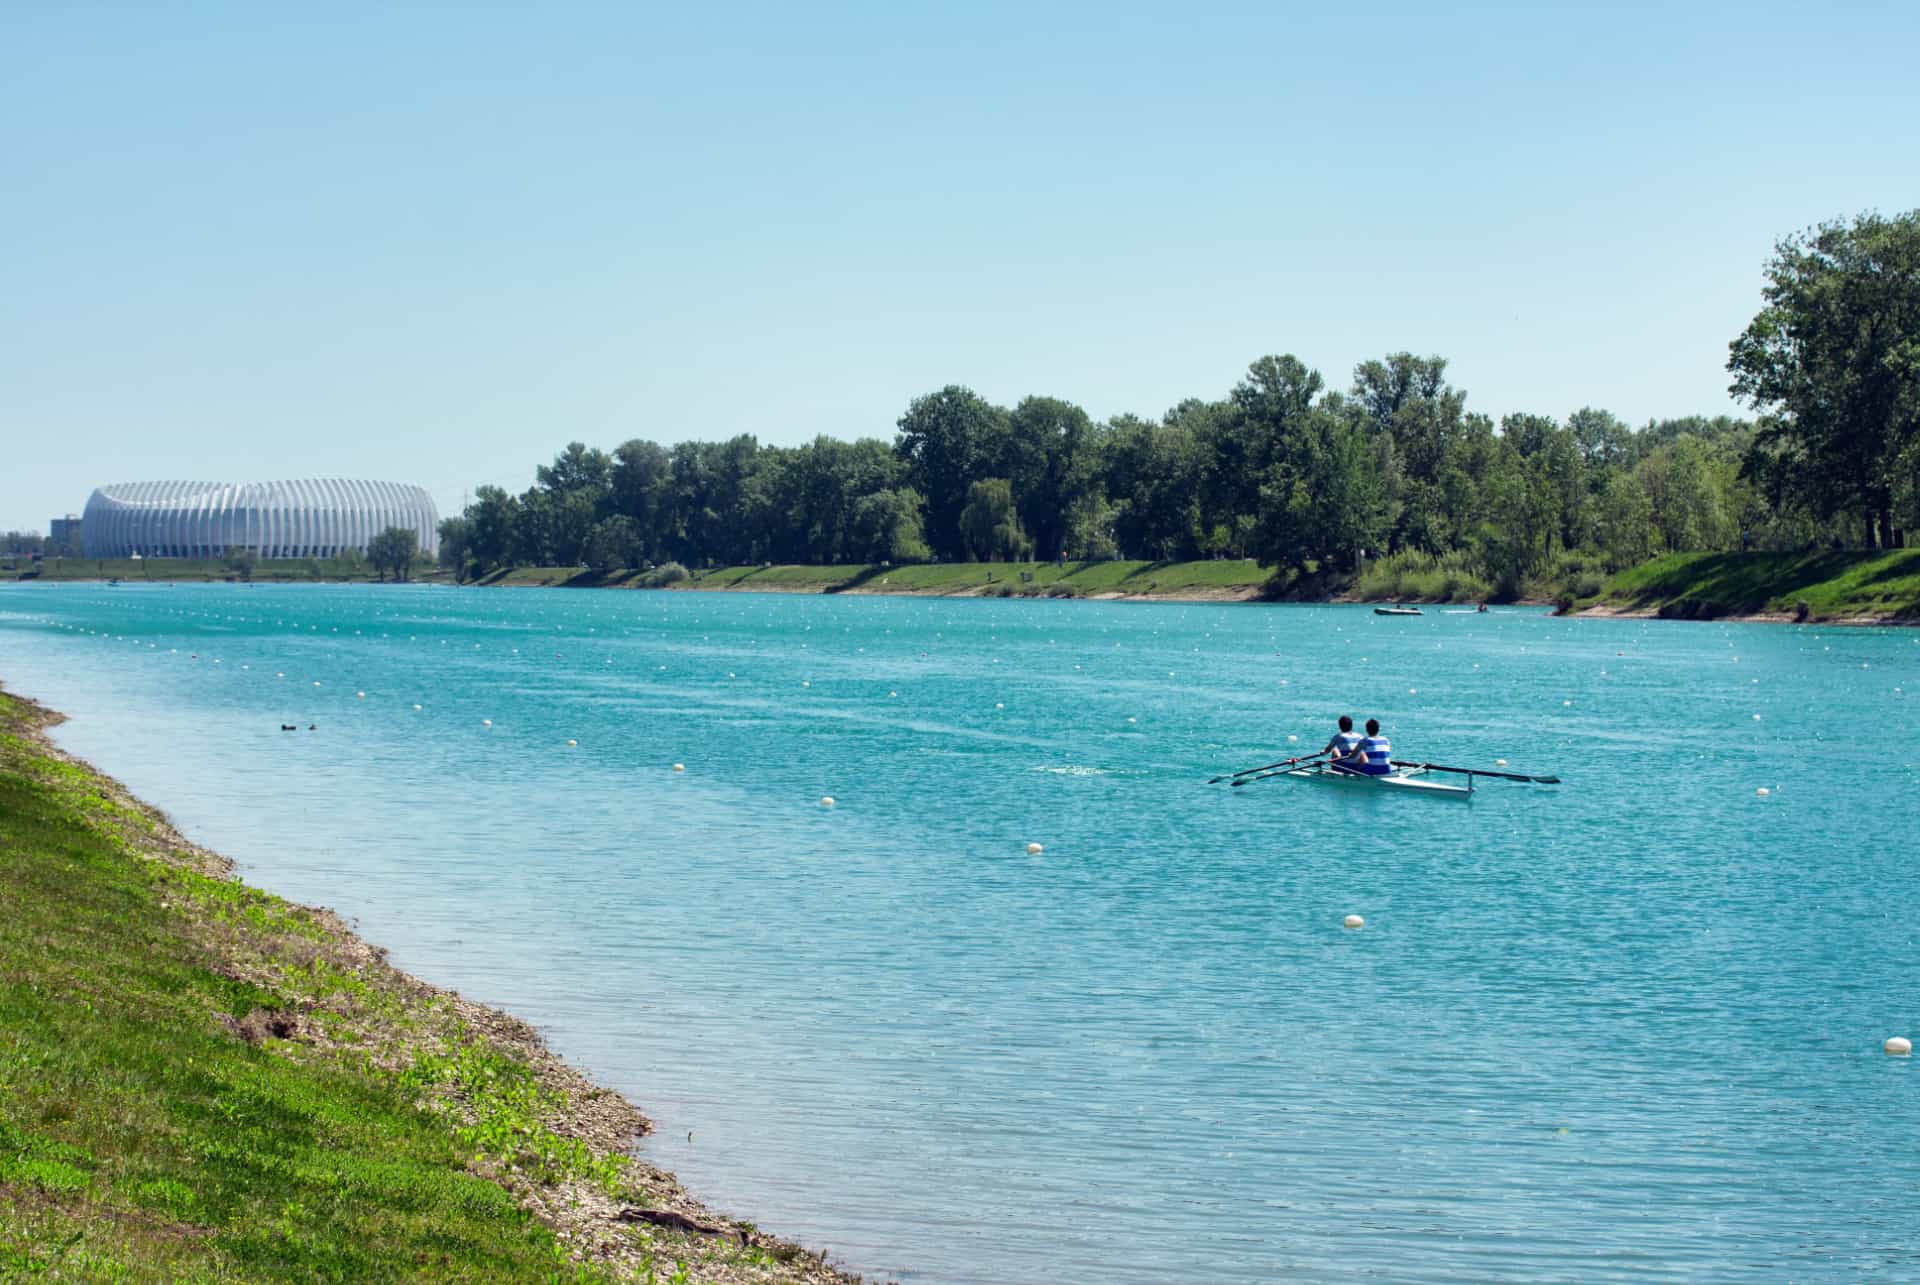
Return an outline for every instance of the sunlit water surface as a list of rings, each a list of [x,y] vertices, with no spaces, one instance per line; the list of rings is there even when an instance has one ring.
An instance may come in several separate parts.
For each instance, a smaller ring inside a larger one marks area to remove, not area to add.
[[[857,1270],[917,1282],[1737,1277],[1920,1273],[1920,1158],[1913,1063],[1880,1052],[1888,1034],[1920,1035],[1913,920],[1920,911],[1920,633],[1546,618],[1534,610],[1379,619],[1365,609],[421,588],[53,585],[0,588],[0,680],[71,715],[57,738],[156,803],[260,886],[346,912],[405,969],[533,1020],[560,1052],[635,1099],[661,1126],[643,1148],[713,1203],[820,1247]],[[1281,780],[1232,791],[1205,778],[1321,744],[1341,711],[1382,716],[1401,754],[1561,774],[1561,788],[1488,783],[1470,804],[1368,795]]]

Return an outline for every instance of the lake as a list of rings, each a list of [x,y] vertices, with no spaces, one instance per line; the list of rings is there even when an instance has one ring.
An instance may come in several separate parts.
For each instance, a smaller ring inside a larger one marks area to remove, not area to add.
[[[564,1055],[637,1102],[660,1126],[641,1148],[706,1200],[872,1274],[919,1282],[1780,1278],[1920,1273],[1920,1172],[1913,1060],[1883,1055],[1885,1037],[1920,1034],[1913,911],[1920,902],[1920,632],[1895,630],[1550,618],[1533,609],[1383,619],[1365,608],[333,586],[57,585],[0,587],[0,681],[72,716],[55,738],[150,800],[259,887],[340,910],[404,969],[526,1018]],[[1489,782],[1466,804],[1270,780],[1234,790],[1206,778],[1323,745],[1339,713],[1382,718],[1400,756],[1560,775],[1561,787]]]

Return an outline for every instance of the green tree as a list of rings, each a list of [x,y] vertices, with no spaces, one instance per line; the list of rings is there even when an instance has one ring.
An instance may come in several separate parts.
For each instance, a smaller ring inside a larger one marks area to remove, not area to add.
[[[1894,545],[1894,496],[1912,477],[1900,472],[1920,434],[1920,209],[1894,218],[1866,214],[1849,223],[1831,222],[1780,241],[1765,269],[1764,307],[1730,347],[1731,392],[1765,414],[1746,463],[1778,504],[1797,499],[1821,516],[1845,512],[1861,523],[1866,547]]]
[[[973,483],[969,490],[968,502],[960,515],[960,525],[967,554],[974,561],[1021,560],[1031,555],[1032,544],[1021,525],[1009,481],[1003,478],[988,478]]]
[[[601,572],[638,565],[640,557],[641,542],[636,521],[625,514],[615,514],[596,523],[591,529],[585,542],[585,561],[591,569]]]
[[[670,451],[668,502],[665,517],[665,549],[674,559],[693,565],[752,561],[755,531],[745,522],[747,501],[755,495],[754,476],[764,465],[761,450],[754,436],[742,434],[722,442],[681,442]]]
[[[1352,395],[1373,431],[1392,440],[1391,466],[1383,472],[1394,520],[1388,547],[1442,551],[1464,536],[1457,515],[1448,511],[1443,477],[1444,467],[1466,433],[1465,393],[1445,383],[1446,360],[1437,356],[1422,358],[1401,351],[1381,360],[1361,363],[1355,370]]]
[[[1547,554],[1545,537],[1552,529],[1555,519],[1551,489],[1529,469],[1520,454],[1507,445],[1486,480],[1485,513],[1474,534],[1474,549],[1499,598],[1510,600],[1520,595],[1524,580],[1541,565]]]
[[[476,489],[474,501],[467,508],[465,516],[469,524],[469,546],[473,560],[483,572],[510,565],[522,542],[520,530],[523,517],[519,501],[500,487],[482,485]]]
[[[952,385],[914,400],[898,422],[895,450],[907,466],[906,480],[926,501],[926,538],[934,553],[943,559],[964,559],[967,543],[961,529],[961,514],[970,502],[970,489],[982,476],[982,463],[1002,457],[1009,432],[1007,413],[964,387]]]
[[[1260,488],[1258,520],[1251,538],[1251,551],[1263,564],[1305,572],[1335,573],[1353,570],[1366,552],[1378,551],[1388,532],[1388,509],[1379,453],[1369,438],[1364,419],[1343,403],[1333,401],[1301,417],[1283,455],[1267,469]]]
[[[1584,406],[1567,417],[1566,427],[1572,433],[1583,460],[1596,477],[1604,478],[1605,469],[1630,464],[1633,438],[1632,430],[1607,410]]]
[[[1666,549],[1675,552],[1703,551],[1727,547],[1732,535],[1707,449],[1699,438],[1687,434],[1647,455],[1635,472],[1651,503],[1653,525]]]
[[[236,546],[227,547],[223,560],[226,567],[243,579],[249,578],[255,568],[257,556],[254,550],[245,546]]]
[[[1598,541],[1609,568],[1615,570],[1643,561],[1652,555],[1657,531],[1654,525],[1652,504],[1634,473],[1617,465],[1607,468],[1602,492],[1597,502],[1596,523]]]
[[[465,582],[472,554],[472,521],[463,514],[442,519],[437,528],[439,539],[439,564],[453,573],[457,582]]]
[[[1094,430],[1086,411],[1071,402],[1056,398],[1034,396],[1023,399],[1009,415],[1004,465],[1022,523],[1032,539],[1037,556],[1047,560],[1059,555],[1067,540],[1069,515],[1095,483]]]
[[[849,555],[851,560],[867,563],[905,563],[924,562],[931,554],[923,537],[921,519],[923,502],[917,492],[907,487],[872,492],[856,501],[851,514]]]
[[[641,547],[641,557],[651,559],[663,546],[671,504],[671,458],[666,450],[652,441],[632,439],[615,448],[609,484],[611,510],[632,519]]]
[[[592,449],[577,441],[568,444],[551,465],[537,467],[535,480],[542,489],[558,494],[584,491],[597,500],[608,490],[614,462],[603,451]]]
[[[414,558],[418,551],[418,537],[415,531],[407,527],[390,526],[371,538],[367,548],[368,561],[383,578],[390,574],[398,581],[406,580]]]
[[[1105,489],[1113,504],[1111,528],[1121,556],[1159,560],[1191,557],[1197,550],[1198,503],[1201,457],[1189,425],[1183,421],[1159,424],[1124,414],[1113,419],[1104,443],[1102,475]]]

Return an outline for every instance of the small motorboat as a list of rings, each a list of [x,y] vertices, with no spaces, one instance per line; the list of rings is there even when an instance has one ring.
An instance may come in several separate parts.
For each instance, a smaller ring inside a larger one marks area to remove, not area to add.
[[[1421,616],[1425,613],[1417,607],[1374,607],[1374,614],[1382,616]]]

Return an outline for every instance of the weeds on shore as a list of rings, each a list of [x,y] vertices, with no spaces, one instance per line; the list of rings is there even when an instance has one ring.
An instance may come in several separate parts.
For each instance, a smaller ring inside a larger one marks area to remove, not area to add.
[[[471,1029],[454,1000],[392,971],[333,919],[230,880],[217,857],[191,849],[105,778],[50,752],[30,736],[32,709],[0,693],[0,1279],[259,1281],[441,1279],[576,1282],[658,1279],[655,1262],[673,1262],[672,1279],[733,1282],[845,1281],[817,1259],[782,1243],[625,1224],[614,1217],[624,1206],[683,1200],[669,1176],[630,1162],[619,1145],[639,1122],[622,1103],[598,1148],[555,1127],[573,1105],[518,1050]]]

